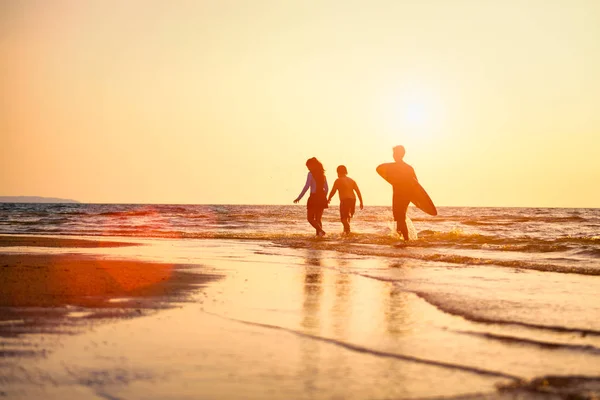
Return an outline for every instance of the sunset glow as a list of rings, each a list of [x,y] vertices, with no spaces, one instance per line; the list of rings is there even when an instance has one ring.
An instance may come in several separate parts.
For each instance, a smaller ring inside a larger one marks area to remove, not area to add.
[[[0,114],[0,194],[58,197],[101,203],[292,204],[306,177],[304,162],[313,155],[323,161],[329,181],[335,180],[335,168],[343,163],[363,190],[366,205],[388,205],[390,190],[374,171],[377,165],[391,160],[391,147],[401,143],[407,147],[406,158],[437,205],[600,207],[600,161],[596,154],[600,144],[600,41],[600,3],[593,0],[522,3],[456,1],[410,2],[386,0],[353,3],[330,1],[309,6],[303,1],[212,2],[207,1],[167,3],[157,0],[108,3],[100,0],[33,2],[15,0],[0,6],[0,49],[4,59],[0,81],[4,99]]]

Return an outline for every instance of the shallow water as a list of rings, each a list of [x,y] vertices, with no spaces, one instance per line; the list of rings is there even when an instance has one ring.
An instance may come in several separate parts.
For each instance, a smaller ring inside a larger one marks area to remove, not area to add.
[[[393,257],[416,257],[424,261],[442,261],[462,265],[502,265],[506,267],[596,275],[600,274],[600,209],[510,208],[439,207],[439,216],[431,217],[410,206],[409,214],[420,238],[411,245],[415,249],[408,255],[394,253],[390,245],[397,243],[398,239],[390,208],[373,206],[357,211],[352,223],[354,234],[349,238],[342,236],[337,207],[332,205],[324,214],[324,227],[330,234],[319,246],[337,251],[363,253]],[[142,238],[235,239],[268,241],[291,247],[303,247],[313,231],[305,220],[305,209],[301,206],[186,205],[53,204],[16,204],[0,203],[0,234],[40,234],[133,237]]]

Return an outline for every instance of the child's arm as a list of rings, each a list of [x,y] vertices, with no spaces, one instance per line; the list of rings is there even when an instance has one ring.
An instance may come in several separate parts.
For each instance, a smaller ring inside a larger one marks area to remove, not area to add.
[[[336,178],[336,181],[335,181],[331,191],[328,197],[328,203],[330,202],[332,198],[335,194],[337,192],[338,188],[337,187],[338,181]]]
[[[354,188],[353,188],[357,195],[359,199],[360,203],[360,208],[362,211],[363,207],[363,201],[361,193],[358,187],[358,186],[354,180]]]

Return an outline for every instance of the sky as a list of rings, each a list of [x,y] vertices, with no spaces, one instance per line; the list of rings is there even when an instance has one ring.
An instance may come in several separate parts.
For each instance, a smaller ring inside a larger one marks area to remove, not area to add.
[[[316,157],[324,163],[330,187],[336,177],[335,168],[343,163],[360,187],[366,205],[391,205],[391,187],[374,172],[378,164],[392,161],[392,147],[402,143],[407,149],[405,160],[414,167],[419,180],[437,206],[560,207],[600,207],[600,0],[363,0],[170,0],[0,0],[0,196],[40,196],[68,198],[90,203],[263,204],[291,204],[305,184],[307,158]]]

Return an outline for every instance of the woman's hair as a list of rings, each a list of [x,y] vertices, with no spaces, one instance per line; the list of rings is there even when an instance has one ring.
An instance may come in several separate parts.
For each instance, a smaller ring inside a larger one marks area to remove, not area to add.
[[[313,157],[307,160],[306,165],[309,170],[312,174],[317,184],[317,188],[323,188],[325,184],[325,171],[323,166],[320,161],[319,162],[317,158]]]

